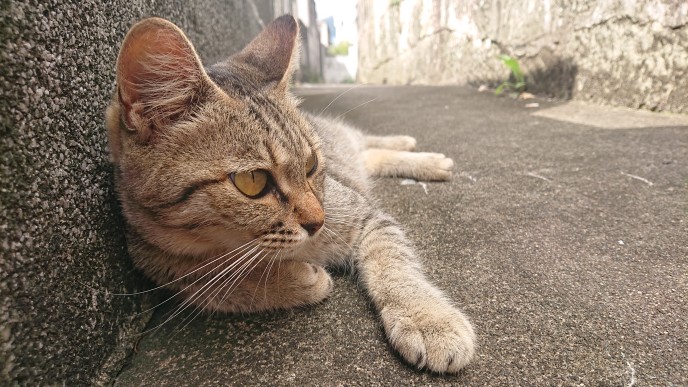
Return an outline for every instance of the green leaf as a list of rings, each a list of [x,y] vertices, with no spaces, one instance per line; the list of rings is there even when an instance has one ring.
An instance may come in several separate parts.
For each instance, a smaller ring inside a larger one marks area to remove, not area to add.
[[[504,82],[498,86],[495,91],[495,95],[500,95],[503,91],[503,89],[507,86],[507,82]]]
[[[500,55],[500,59],[510,70],[514,76],[518,84],[522,83],[525,84],[524,76],[519,64],[518,60],[508,55]]]
[[[519,81],[521,82],[517,82],[514,86],[513,84],[513,89],[520,92],[521,90],[522,92],[525,88],[526,84],[524,81]]]

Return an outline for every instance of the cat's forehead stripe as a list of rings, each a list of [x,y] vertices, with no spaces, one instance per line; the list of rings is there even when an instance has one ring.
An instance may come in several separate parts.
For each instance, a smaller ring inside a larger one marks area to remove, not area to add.
[[[288,164],[289,160],[288,156],[289,152],[285,150],[283,146],[272,143],[269,149],[275,165],[284,165]]]
[[[261,88],[256,85],[249,79],[240,76],[238,72],[226,66],[221,66],[217,65],[206,68],[206,72],[214,83],[227,94],[235,98],[256,104],[263,109],[268,108],[278,115],[281,115],[280,109],[277,106],[271,99],[264,96],[261,91]]]
[[[240,73],[228,66],[221,66],[217,65],[206,68],[209,77],[226,93],[231,97],[239,99],[245,103],[248,114],[271,136],[272,142],[279,142],[281,147],[268,146],[266,150],[273,162],[278,165],[288,164],[294,159],[300,160],[308,157],[315,147],[306,134],[302,132],[298,123],[271,98],[263,93],[251,80],[241,76]]]

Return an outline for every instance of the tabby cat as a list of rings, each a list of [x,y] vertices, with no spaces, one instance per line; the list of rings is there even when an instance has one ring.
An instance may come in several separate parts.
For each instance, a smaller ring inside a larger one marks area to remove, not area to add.
[[[381,212],[372,197],[370,176],[401,176],[429,180],[449,180],[453,162],[441,154],[411,152],[417,142],[409,136],[371,137],[337,120],[308,115],[298,110],[298,100],[287,90],[298,59],[298,25],[292,16],[282,16],[268,25],[245,49],[221,62],[205,68],[188,39],[176,25],[159,18],[148,18],[133,26],[124,39],[116,65],[117,88],[106,114],[111,158],[116,167],[117,190],[128,225],[128,246],[135,265],[154,281],[176,293],[185,306],[207,311],[248,312],[297,307],[323,301],[334,286],[325,266],[352,266],[377,309],[390,344],[410,363],[435,372],[456,373],[473,358],[475,336],[469,320],[424,276],[411,244],[393,218]]]

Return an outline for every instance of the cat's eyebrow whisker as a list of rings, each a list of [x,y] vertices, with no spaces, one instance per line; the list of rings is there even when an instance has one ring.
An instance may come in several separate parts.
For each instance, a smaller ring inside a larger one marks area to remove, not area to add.
[[[337,119],[347,114],[352,111],[361,107],[367,104],[376,100],[378,98],[376,97],[375,97],[354,107],[339,115],[334,119]]]
[[[355,85],[351,87],[338,95],[318,114],[321,115],[336,101],[341,97],[347,93],[355,88],[359,87],[359,85]]]
[[[179,281],[192,274],[216,262],[221,259],[225,258],[226,256],[235,252],[238,250],[243,248],[259,239],[260,238],[256,238],[240,246],[229,252],[223,253],[216,257],[209,259],[207,263],[203,264],[203,262],[199,263],[203,265],[165,284],[143,291],[131,293],[113,293],[113,296],[131,296],[143,294],[155,291],[163,288],[169,285]]]

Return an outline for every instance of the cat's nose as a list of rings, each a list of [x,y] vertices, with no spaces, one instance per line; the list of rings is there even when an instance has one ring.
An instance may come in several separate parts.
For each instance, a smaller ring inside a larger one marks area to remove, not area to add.
[[[304,195],[299,195],[294,201],[294,211],[296,220],[310,236],[314,235],[323,227],[325,215],[322,206],[315,196],[310,192]]]
[[[317,221],[319,222],[305,223],[301,224],[302,228],[303,228],[308,232],[309,236],[313,236],[323,225],[325,221]]]

